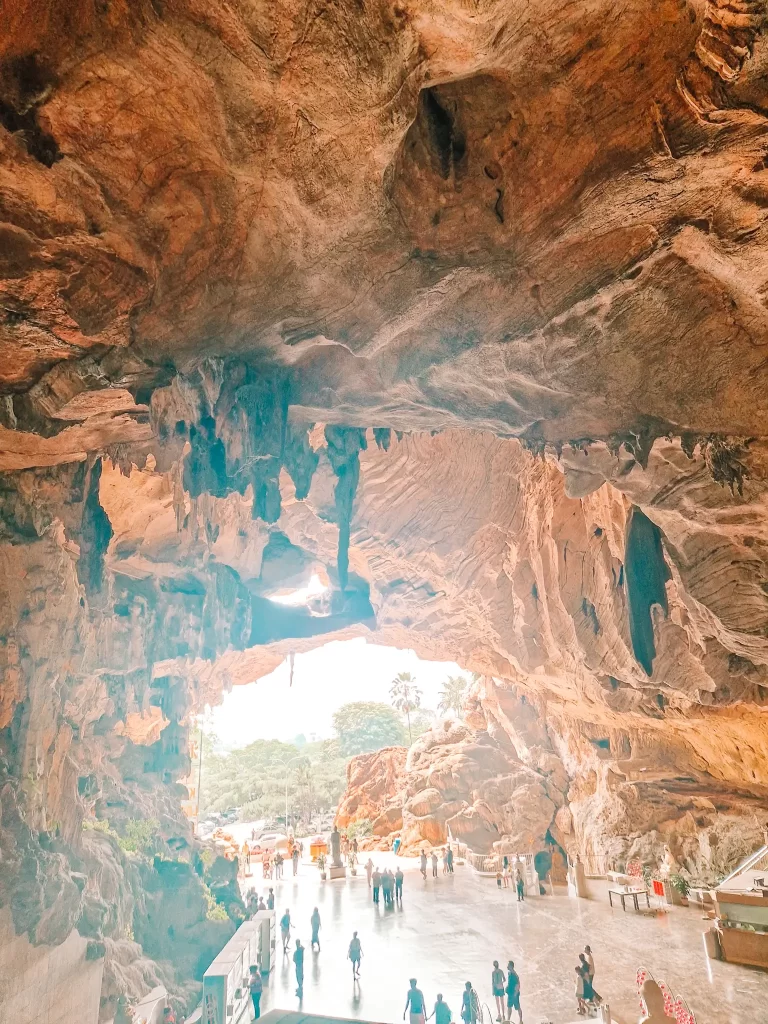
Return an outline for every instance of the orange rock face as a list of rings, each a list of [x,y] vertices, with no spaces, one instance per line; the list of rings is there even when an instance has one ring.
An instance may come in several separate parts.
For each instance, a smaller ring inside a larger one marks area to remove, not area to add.
[[[402,800],[400,794],[403,784],[407,749],[399,747],[389,747],[373,753],[357,755],[350,762],[347,769],[347,788],[337,811],[335,822],[340,830],[357,821],[370,820],[373,824],[373,835],[379,837],[385,837],[402,827]]]

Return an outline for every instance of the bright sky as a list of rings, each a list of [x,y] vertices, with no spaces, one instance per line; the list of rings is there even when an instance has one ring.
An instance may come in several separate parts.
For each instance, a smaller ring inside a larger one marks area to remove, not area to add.
[[[291,741],[302,732],[308,740],[333,737],[332,712],[345,703],[364,700],[389,702],[389,686],[400,671],[410,671],[423,692],[422,705],[435,711],[443,683],[448,676],[464,674],[456,663],[422,661],[413,651],[368,644],[364,638],[330,642],[311,652],[295,656],[293,685],[289,687],[289,667],[287,661],[271,674],[252,684],[235,687],[212,712],[211,728],[223,746],[229,748],[244,746],[257,739],[275,739]]]

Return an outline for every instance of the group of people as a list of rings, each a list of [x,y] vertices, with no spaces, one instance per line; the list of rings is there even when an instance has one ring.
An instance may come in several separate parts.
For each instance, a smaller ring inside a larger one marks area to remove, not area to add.
[[[263,879],[282,879],[284,865],[286,858],[292,862],[294,876],[298,874],[299,861],[303,855],[303,844],[292,836],[288,838],[287,854],[285,857],[281,850],[259,849],[255,830],[251,830],[251,840],[245,839],[241,847],[237,851],[241,874],[245,876],[251,876],[252,860],[261,856]]]
[[[273,877],[278,880],[283,878],[283,869],[286,858],[279,849],[273,852],[265,850],[262,857],[263,878],[271,880]],[[300,843],[296,843],[289,847],[287,859],[291,861],[293,869],[293,876],[297,875],[302,852],[302,848]]]
[[[500,869],[496,873],[496,882],[499,889],[509,887],[512,876],[512,867],[509,861],[508,857],[504,856]],[[515,887],[518,901],[525,901],[525,883],[523,873],[519,864],[515,867],[514,876]]]
[[[494,961],[491,982],[497,1010],[497,1022],[510,1021],[513,1009],[517,1014],[518,1022],[522,1024],[522,1014],[520,1006],[520,980],[513,961],[508,961],[506,974],[499,966],[498,961]],[[453,1019],[453,1012],[444,999],[442,993],[438,993],[432,1012],[426,1015],[426,1001],[422,991],[418,988],[417,979],[411,978],[409,985],[403,1019],[409,1016],[409,1024],[425,1024],[434,1017],[436,1024],[450,1024]],[[479,997],[471,982],[467,981],[462,992],[460,1017],[465,1024],[482,1024],[482,1011]]]
[[[303,994],[304,970],[304,957],[306,948],[302,944],[300,940],[296,938],[294,951],[292,957],[294,965],[297,986],[295,994],[301,998]],[[347,955],[352,964],[353,981],[356,982],[360,976],[360,964],[362,957],[362,946],[356,930],[350,942]],[[322,925],[319,908],[315,906],[310,918],[311,936],[310,948],[313,953],[321,951],[320,938],[320,932]],[[287,907],[280,920],[280,930],[284,956],[290,953],[290,933],[294,926],[290,915],[290,911]],[[259,1018],[259,1007],[254,1000],[254,1007],[255,1019]],[[260,1002],[261,988],[258,992]],[[252,988],[251,995],[255,995]]]
[[[373,904],[380,904],[380,891],[383,895],[384,906],[393,906],[395,902],[402,904],[404,874],[400,867],[393,873],[390,868],[385,868],[383,872],[373,865],[373,861],[369,858],[365,866],[368,886],[372,891]]]
[[[438,867],[440,856],[437,850],[433,849],[428,857],[426,851],[423,847],[420,852],[420,868],[422,876],[426,881],[427,876],[428,864],[431,860],[432,878],[438,878]],[[454,870],[454,856],[452,848],[449,846],[442,850],[442,854],[443,874],[452,874]]]
[[[263,896],[259,897],[255,889],[252,886],[245,895],[245,899],[246,913],[249,920],[254,917],[257,912],[267,910],[273,910],[275,905],[275,897],[273,888],[269,888],[266,903]]]
[[[579,953],[579,963],[575,968],[576,975],[575,990],[577,1005],[577,1011],[579,1015],[588,1015],[591,1008],[595,1008],[602,1002],[602,998],[594,988],[594,979],[595,969],[594,958],[590,946],[586,945],[583,953]]]
[[[517,1013],[519,1024],[522,1024],[522,1014],[520,1002],[520,980],[515,968],[514,962],[510,960],[507,964],[506,974],[500,967],[498,961],[494,961],[491,979],[492,991],[497,1012],[496,1022],[510,1021],[513,1010]],[[466,1024],[474,1024],[471,1016]],[[465,990],[469,989],[470,985],[466,983]]]
[[[340,852],[343,860],[349,865],[350,857],[354,857],[353,863],[356,863],[359,851],[359,846],[357,838],[350,839],[346,833],[342,833],[340,840]]]

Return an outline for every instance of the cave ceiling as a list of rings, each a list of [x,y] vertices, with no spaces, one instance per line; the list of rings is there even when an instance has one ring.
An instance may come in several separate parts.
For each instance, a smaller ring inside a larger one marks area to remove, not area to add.
[[[359,635],[461,663],[489,680],[482,701],[489,732],[507,735],[527,766],[577,780],[557,790],[574,823],[558,837],[588,837],[593,793],[631,787],[623,812],[637,834],[666,819],[713,822],[718,814],[764,815],[768,806],[768,329],[768,52],[763,5],[751,0],[661,0],[657,3],[371,0],[8,2],[0,10],[0,533],[3,578],[0,725],[12,738],[11,774],[39,781],[23,794],[32,831],[55,820],[72,843],[88,810],[88,786],[73,803],[70,788],[91,775],[122,792],[126,761],[140,745],[160,750],[145,771],[180,772],[189,713],[327,638]],[[329,590],[309,608],[281,609],[268,598],[318,573]],[[548,719],[551,735],[524,735],[504,701],[524,700]],[[647,821],[626,810],[643,787],[662,780],[665,805]]]

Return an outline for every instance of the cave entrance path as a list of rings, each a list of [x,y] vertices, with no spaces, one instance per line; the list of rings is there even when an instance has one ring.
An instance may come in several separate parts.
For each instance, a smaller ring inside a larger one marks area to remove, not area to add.
[[[288,906],[295,925],[291,945],[297,937],[309,947],[311,910],[318,905],[322,921],[320,955],[305,955],[304,998],[299,1005],[291,959],[283,956],[278,944],[275,967],[264,990],[262,1009],[301,1010],[305,1013],[375,1021],[401,1021],[409,977],[416,976],[431,1011],[437,992],[441,992],[459,1022],[462,987],[471,979],[482,1000],[492,1007],[490,980],[493,960],[514,960],[521,979],[522,1002],[525,1024],[538,1024],[542,1018],[560,1024],[576,1019],[573,991],[574,967],[586,942],[592,945],[597,965],[596,988],[610,1004],[614,1018],[622,1024],[635,1024],[639,1016],[634,974],[641,965],[686,998],[702,1024],[754,1024],[756,1008],[768,1006],[768,973],[706,959],[702,935],[708,924],[695,908],[672,908],[668,914],[652,919],[610,908],[606,902],[569,899],[564,890],[517,904],[513,888],[497,891],[494,879],[477,876],[469,866],[457,866],[455,874],[422,881],[415,858],[396,858],[390,853],[371,853],[377,866],[400,864],[406,874],[403,907],[390,910],[372,906],[362,865],[369,855],[362,852],[358,877],[322,883],[316,867],[304,860],[297,877],[266,883],[260,876],[260,864],[254,864],[254,875],[244,883],[265,894],[269,885],[275,888],[278,919]],[[346,952],[354,929],[359,932],[364,953],[359,987],[354,990]]]

